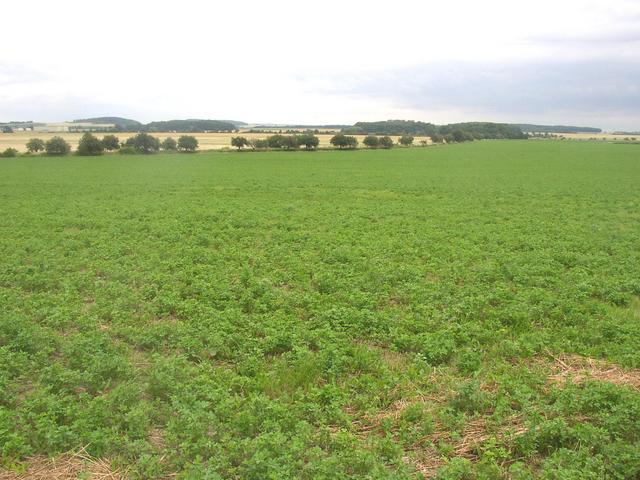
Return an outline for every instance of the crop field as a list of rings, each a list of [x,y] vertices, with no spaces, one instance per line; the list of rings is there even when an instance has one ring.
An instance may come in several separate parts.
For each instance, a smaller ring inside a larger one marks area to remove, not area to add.
[[[198,133],[152,132],[151,134],[161,139],[168,137],[172,137],[175,139],[182,135],[192,135],[196,137],[199,143],[199,150],[217,150],[230,148],[231,138],[235,136],[243,136],[249,140],[256,139],[263,139],[272,134],[268,133],[250,133],[241,131],[240,133]],[[26,152],[26,143],[32,138],[40,138],[46,141],[55,136],[61,136],[69,143],[74,151],[77,147],[78,143],[83,133],[71,132],[50,133],[32,132],[15,132],[13,133],[0,133],[0,152],[8,148],[13,148],[21,152]],[[320,142],[320,147],[330,147],[330,140],[335,133],[321,133],[316,135]],[[137,134],[135,133],[118,132],[114,134],[122,141]],[[429,137],[421,137],[417,136],[414,141],[417,146],[421,140],[430,143]],[[365,135],[355,135],[361,145]],[[100,138],[107,133],[93,133]],[[397,143],[399,136],[390,136]]]
[[[0,159],[0,478],[64,478],[305,479],[635,479],[640,477],[640,146],[602,143],[546,141],[485,141],[446,146],[368,151],[269,152]]]

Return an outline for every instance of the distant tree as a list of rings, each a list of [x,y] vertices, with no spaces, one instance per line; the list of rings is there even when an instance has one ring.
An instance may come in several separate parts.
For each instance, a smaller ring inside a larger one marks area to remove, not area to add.
[[[269,148],[275,148],[273,149],[281,148],[283,147],[284,137],[284,136],[280,134],[276,134],[270,136],[266,138]]]
[[[14,133],[12,127],[8,126],[3,126],[2,129],[2,133]]]
[[[430,137],[432,142],[437,144],[442,143],[444,139],[441,135],[437,134],[432,134]]]
[[[340,133],[335,135],[330,139],[330,144],[341,149],[346,147],[347,145],[347,136],[344,134]]]
[[[457,129],[458,130],[454,130],[451,134],[452,135],[455,142],[464,142],[467,137],[464,131]]]
[[[77,150],[77,154],[83,156],[91,156],[102,155],[104,151],[104,146],[100,140],[92,134],[87,132],[81,138],[79,142]]]
[[[215,120],[197,119],[189,119],[187,120],[180,120],[158,121],[149,123],[144,127],[150,132],[176,132],[185,133],[208,132],[235,132],[237,129],[235,125],[229,122]]]
[[[240,150],[246,146],[249,146],[250,144],[247,138],[241,136],[231,137],[231,145],[237,148]]]
[[[252,139],[250,143],[251,147],[255,149],[266,149],[270,146],[269,145],[268,141],[265,139]]]
[[[399,143],[404,146],[409,146],[413,144],[414,138],[413,136],[409,135],[402,135],[399,139]]]
[[[119,139],[117,136],[113,135],[105,135],[102,140],[102,143],[105,149],[109,151],[117,150],[120,148],[120,144]]]
[[[317,148],[319,144],[319,138],[311,133],[305,133],[298,136],[298,142],[300,146],[304,146],[306,150],[313,150]]]
[[[38,138],[31,138],[26,144],[27,151],[31,153],[35,153],[46,150],[45,149],[45,143],[42,139]]]
[[[58,136],[54,136],[45,143],[45,150],[48,155],[56,156],[65,155],[69,153],[71,149],[69,143],[65,141],[62,137]]]
[[[475,134],[471,132],[464,132],[464,141],[473,141],[476,139],[476,134]],[[499,134],[495,136],[497,137],[495,138],[503,138],[505,137],[501,134]],[[480,135],[478,138],[482,139],[485,136]]]
[[[137,153],[149,154],[158,152],[160,148],[160,143],[159,139],[150,135],[146,133],[139,133],[134,136],[127,139],[125,143],[125,146],[134,148]]]
[[[131,146],[127,146],[126,143],[118,150],[118,154],[125,155],[130,155],[138,153],[138,152],[135,148]]]
[[[366,146],[370,148],[377,148],[379,145],[379,140],[377,136],[373,135],[369,135],[364,138],[363,143]]]
[[[300,145],[299,140],[297,135],[285,135],[282,139],[282,148],[286,150],[293,150],[298,149]]]
[[[398,120],[386,120],[388,121],[368,122],[358,122],[352,127],[343,129],[343,133],[351,133],[387,135],[410,135],[429,136],[437,130],[436,126],[430,123],[416,121]]]
[[[185,152],[194,152],[198,147],[198,140],[193,136],[188,135],[184,135],[179,137],[178,142],[178,150]]]
[[[18,153],[18,152],[16,149],[12,148],[6,148],[0,155],[1,156],[7,158],[12,157],[16,157]]]
[[[455,139],[453,135],[451,134],[445,134],[443,138],[446,143],[454,143],[455,141]]]
[[[463,123],[458,123],[439,126],[437,133],[443,135],[454,134],[455,131],[461,131],[463,135],[457,134],[458,141],[469,141],[472,139],[496,139],[500,138],[509,139],[526,139],[527,135],[521,130],[521,126],[517,125],[486,122],[467,122]],[[544,128],[557,128],[555,127],[541,127]],[[465,137],[464,133],[471,134]],[[567,127],[570,128],[577,128],[575,127]]]
[[[388,136],[383,136],[379,138],[379,146],[382,148],[386,149],[390,149],[393,147],[394,143],[392,138]]]
[[[177,150],[177,142],[174,138],[170,137],[166,137],[161,143],[161,148],[166,151],[173,151]]]
[[[358,143],[357,138],[353,136],[349,136],[341,133],[335,135],[330,139],[330,143],[335,147],[342,149],[355,149]]]

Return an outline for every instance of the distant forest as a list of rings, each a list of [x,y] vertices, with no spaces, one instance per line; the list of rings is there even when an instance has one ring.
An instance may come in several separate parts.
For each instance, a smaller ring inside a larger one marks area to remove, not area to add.
[[[354,126],[343,129],[344,133],[354,134],[393,135],[410,135],[435,137],[452,135],[459,138],[463,136],[468,140],[475,139],[523,139],[528,137],[521,129],[514,125],[488,122],[471,122],[440,125],[417,121],[395,120],[373,122],[357,122]]]
[[[188,133],[207,132],[234,132],[240,127],[247,124],[241,122],[218,120],[193,119],[161,121],[157,121],[146,124],[134,120],[118,117],[96,117],[86,119],[74,120],[74,122],[107,123],[111,123],[116,125],[115,130],[125,132],[131,131],[140,132],[171,132],[171,131]]]
[[[190,119],[186,120],[175,120],[151,122],[145,126],[145,130],[149,132],[170,132],[170,131],[195,133],[196,132],[230,132],[238,130],[238,126],[230,122],[215,120],[209,120]]]
[[[524,132],[549,133],[601,133],[603,129],[591,127],[568,126],[560,125],[548,126],[550,125],[522,124],[512,124],[519,128]]]
[[[252,127],[259,131],[265,128],[286,129],[324,129],[341,130],[344,134],[359,135],[384,135],[399,136],[403,135],[424,136],[446,136],[455,134],[459,137],[463,134],[471,139],[517,139],[526,138],[528,133],[602,133],[601,128],[557,125],[514,124],[486,122],[469,122],[440,125],[426,122],[409,120],[388,120],[372,122],[358,122],[351,126],[337,124],[312,126],[306,125],[262,125]],[[234,132],[249,125],[245,122],[230,120],[189,119],[183,120],[156,121],[145,124],[135,120],[119,117],[106,116],[74,120],[75,123],[106,123],[115,125],[114,131],[125,132],[175,132],[188,133],[211,132]],[[12,131],[12,127],[21,126],[25,124],[41,125],[33,122],[12,122],[8,123],[0,123],[0,130],[8,132]]]

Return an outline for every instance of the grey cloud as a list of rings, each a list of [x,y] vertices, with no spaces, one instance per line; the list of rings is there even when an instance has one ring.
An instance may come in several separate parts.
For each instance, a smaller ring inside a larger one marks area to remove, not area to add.
[[[20,120],[53,121],[70,120],[87,117],[112,115],[126,111],[123,106],[110,104],[72,95],[63,95],[54,97],[42,94],[31,95],[20,99],[4,97],[0,94],[0,122],[5,121]]]
[[[633,61],[595,59],[566,62],[555,60],[506,63],[442,62],[389,71],[373,72],[366,76],[336,77],[325,81],[325,88],[333,93],[384,99],[400,107],[426,111],[460,110],[476,116],[521,118],[563,115],[567,118],[602,118],[602,124],[609,124],[607,118],[627,118],[640,124],[640,58]]]

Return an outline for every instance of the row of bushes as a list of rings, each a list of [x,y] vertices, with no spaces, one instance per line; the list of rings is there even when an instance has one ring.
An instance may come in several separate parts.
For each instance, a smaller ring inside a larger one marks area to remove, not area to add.
[[[248,147],[258,150],[272,149],[287,150],[294,150],[304,147],[305,150],[316,150],[319,144],[319,138],[311,133],[301,133],[303,134],[286,135],[278,134],[272,135],[264,139],[248,139],[242,136],[231,137],[231,146],[241,149]],[[358,145],[358,139],[354,136],[347,135],[340,133],[333,136],[330,140],[331,145],[339,149],[355,149]],[[364,145],[370,148],[391,148],[395,145],[392,138],[388,136],[376,137],[378,136],[370,135],[363,139]],[[403,135],[398,141],[399,145],[408,146],[413,145],[414,137],[409,135]]]
[[[294,150],[303,147],[307,150],[315,150],[319,144],[319,138],[311,133],[303,133],[301,134],[289,135],[275,134],[263,139],[254,139],[250,140],[243,136],[232,137],[231,141],[231,145],[239,149],[239,150],[248,147],[261,150],[266,149]]]
[[[146,133],[140,133],[121,143],[118,137],[114,135],[106,135],[101,139],[90,133],[85,133],[80,139],[76,153],[81,156],[90,156],[101,155],[106,151],[114,151],[118,150],[122,153],[155,153],[161,150],[171,151],[194,152],[198,147],[198,141],[194,136],[186,135],[180,136],[177,141],[170,137],[162,140]],[[48,155],[55,156],[68,155],[71,151],[71,146],[65,139],[59,136],[55,136],[47,141],[37,138],[31,138],[26,145],[28,153],[35,153],[44,152]],[[5,157],[15,157],[18,152],[14,149],[7,149],[1,155]]]
[[[119,139],[114,135],[105,135],[101,140],[90,133],[85,133],[80,140],[76,154],[83,156],[100,155],[107,151],[119,150],[122,154],[137,153],[149,154],[156,153],[160,150],[171,151],[193,152],[198,149],[198,141],[194,136],[186,135],[180,136],[177,141],[170,137],[161,140],[147,133],[141,133],[129,138],[121,144]],[[274,134],[264,139],[248,139],[242,136],[231,137],[231,145],[239,149],[247,147],[257,150],[275,149],[282,150],[296,150],[302,148],[306,150],[316,150],[319,145],[319,138],[311,132],[291,135]],[[55,136],[46,142],[38,138],[30,139],[26,145],[28,153],[38,153],[43,151],[48,155],[66,155],[70,153],[71,147],[68,142],[61,137]],[[468,132],[456,131],[443,136],[435,134],[430,137],[433,143],[453,143],[475,140],[474,136]],[[396,145],[390,136],[367,135],[363,140],[363,144],[367,147],[373,149],[380,148],[389,149]],[[359,141],[355,136],[338,133],[331,138],[330,142],[333,147],[340,149],[357,149]],[[414,137],[410,135],[402,135],[398,140],[398,145],[409,146],[413,145]],[[7,157],[15,157],[19,152],[12,148],[7,148],[0,156]],[[426,146],[426,141],[422,140],[421,144]]]

